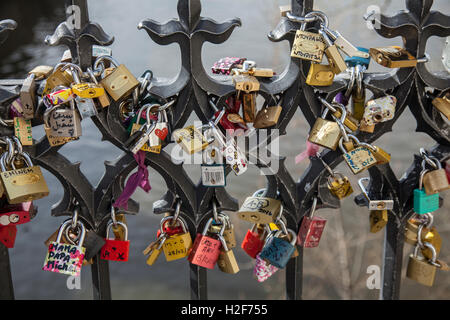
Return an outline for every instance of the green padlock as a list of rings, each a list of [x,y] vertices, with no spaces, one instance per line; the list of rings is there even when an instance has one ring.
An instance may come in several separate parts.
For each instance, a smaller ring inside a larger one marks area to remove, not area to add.
[[[423,169],[420,175],[419,184],[419,188],[414,190],[414,201],[413,199],[414,211],[418,214],[422,214],[429,213],[435,211],[439,208],[439,193],[429,195],[428,196],[423,188],[423,178],[425,174],[430,170],[426,169]]]

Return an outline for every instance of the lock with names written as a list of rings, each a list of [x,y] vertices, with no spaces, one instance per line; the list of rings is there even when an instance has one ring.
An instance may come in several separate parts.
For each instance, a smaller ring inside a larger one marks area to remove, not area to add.
[[[168,236],[164,243],[162,248],[167,262],[172,261],[180,259],[187,257],[192,246],[192,239],[190,234],[187,228],[187,225],[185,221],[175,213],[175,216],[170,216],[166,217],[161,220],[161,230],[163,230],[163,226],[166,221],[172,221],[172,223],[177,223],[181,224],[182,232],[173,234]]]
[[[375,157],[373,152],[370,147],[366,144],[362,144],[355,136],[349,134],[347,135],[346,134],[339,140],[339,146],[343,154],[344,159],[351,170],[355,175],[369,168],[374,165],[376,165],[378,161]],[[344,142],[350,142],[352,140],[352,147],[344,147]],[[345,141],[346,136],[348,141]],[[355,146],[354,141],[356,144]]]
[[[294,41],[291,52],[291,57],[299,58],[301,59],[308,60],[319,63],[322,61],[325,47],[325,43],[322,37],[319,33],[310,32],[306,31],[306,22],[303,22],[300,29],[296,31]],[[316,17],[320,17],[313,12],[305,14],[305,19]]]
[[[193,247],[189,254],[188,259],[191,263],[199,266],[204,268],[213,269],[219,257],[222,244],[217,234],[215,238],[207,235],[208,230],[213,221],[213,218],[210,218],[207,223],[206,223],[202,234],[197,234]]]
[[[311,248],[318,246],[325,226],[327,220],[316,215],[315,214],[317,203],[317,199],[318,198],[314,197],[312,206],[310,212],[308,216],[305,215],[302,219],[297,237],[297,244],[302,247]]]
[[[75,108],[75,104],[73,100],[69,101],[70,107],[69,109],[65,104],[56,106],[50,107],[45,110],[43,118],[44,120],[44,129],[48,138],[50,143],[51,137],[76,138],[80,137],[82,133],[81,120],[78,112]]]
[[[252,197],[247,197],[244,201],[238,212],[238,216],[240,219],[254,223],[267,224],[275,221],[281,211],[281,201],[273,198],[265,197],[267,190],[265,189],[260,189],[254,193]]]

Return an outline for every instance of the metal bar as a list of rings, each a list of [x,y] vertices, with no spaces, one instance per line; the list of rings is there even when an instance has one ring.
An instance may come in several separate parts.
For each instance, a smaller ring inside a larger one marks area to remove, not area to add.
[[[100,255],[99,254],[94,258],[94,262],[91,267],[92,277],[93,292],[93,296],[94,300],[110,300],[112,299],[110,283],[109,264],[107,260],[100,259]]]
[[[190,269],[190,278],[191,296],[191,300],[208,300],[207,285],[207,271],[206,269],[190,263],[189,265]]]
[[[303,281],[303,248],[298,247],[299,255],[298,257],[291,259],[286,267],[286,300],[302,300],[303,288],[302,289]]]
[[[0,242],[0,289],[1,287],[0,294],[0,300],[13,300],[15,299],[12,279],[10,262],[8,249]]]

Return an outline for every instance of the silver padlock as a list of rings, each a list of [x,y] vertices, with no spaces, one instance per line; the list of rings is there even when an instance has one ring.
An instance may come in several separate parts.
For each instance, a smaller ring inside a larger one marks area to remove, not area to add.
[[[367,191],[365,186],[364,186],[363,182],[367,181],[370,182],[370,178],[369,177],[365,177],[360,179],[359,178],[358,184],[364,195],[367,199],[369,203],[369,210],[392,210],[394,206],[394,204],[393,200],[374,200],[370,199]]]

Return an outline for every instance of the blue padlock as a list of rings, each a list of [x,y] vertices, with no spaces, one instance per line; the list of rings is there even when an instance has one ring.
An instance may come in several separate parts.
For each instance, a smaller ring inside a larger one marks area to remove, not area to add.
[[[291,243],[285,240],[278,237],[283,231],[278,230],[267,237],[266,243],[260,254],[260,258],[264,260],[274,266],[278,268],[285,268],[289,260],[295,251],[295,245],[297,236],[294,231],[288,229],[288,231],[292,237]]]
[[[420,175],[419,184],[419,188],[414,190],[414,198],[413,202],[414,210],[417,214],[424,214],[429,213],[435,211],[439,208],[439,195],[438,193],[430,195],[427,195],[425,191],[422,187],[423,187],[423,178],[425,174],[430,171],[427,169],[423,169]]]
[[[369,67],[370,59],[370,55],[368,58],[364,58],[355,56],[350,57],[346,56],[345,61],[348,67],[354,67],[357,65],[361,65],[365,67],[367,70]],[[356,48],[360,51],[369,53],[369,49],[362,47],[358,47]]]

